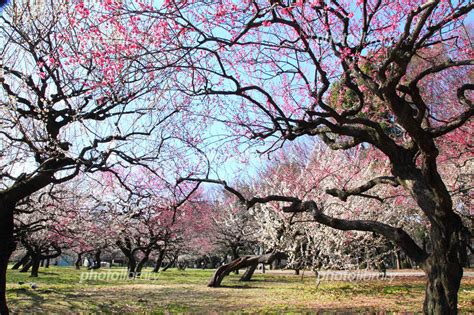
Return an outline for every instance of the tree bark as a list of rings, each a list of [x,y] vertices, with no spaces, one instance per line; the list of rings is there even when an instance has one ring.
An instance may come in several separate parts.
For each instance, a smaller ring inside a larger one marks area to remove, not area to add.
[[[135,273],[137,265],[135,257],[132,255],[131,254],[128,258],[128,276],[129,278],[133,278],[135,277]]]
[[[6,295],[6,276],[8,265],[9,260],[11,255],[16,248],[16,244],[14,240],[14,216],[13,218],[14,210],[14,204],[8,203],[0,195],[0,266],[0,314],[4,315],[9,314],[9,310],[7,306]]]
[[[397,249],[395,252],[396,265],[396,269],[400,270],[402,266],[400,254],[400,251]]]
[[[233,261],[237,260],[239,257],[238,250],[236,246],[231,246],[232,260]],[[235,270],[234,271],[235,274],[239,274],[239,269],[237,269]]]
[[[32,265],[32,259],[30,259],[27,263],[23,265],[22,270],[21,268],[20,273],[24,273],[28,272]]]
[[[102,250],[98,249],[95,254],[94,259],[95,257],[95,268],[93,269],[100,269],[101,267],[101,251]]]
[[[458,293],[463,273],[463,266],[467,258],[467,254],[463,255],[463,245],[462,224],[460,219],[455,213],[452,216],[441,222],[441,225],[433,224],[430,232],[431,244],[433,248],[433,252],[422,266],[427,276],[427,283],[425,293],[424,310],[425,314],[457,314]]]
[[[177,260],[179,255],[178,254],[174,254],[173,257],[165,267],[164,267],[162,271],[165,271],[170,268],[175,264]]]
[[[101,267],[101,249],[97,249],[94,255],[94,260],[93,265],[88,268],[90,269],[100,269]]]
[[[248,266],[245,272],[240,279],[240,281],[250,281],[258,265],[258,262],[253,264],[249,266]]]
[[[29,261],[30,257],[29,253],[27,253],[10,269],[15,270],[17,270],[22,266],[24,265]]]
[[[33,255],[35,256],[32,256],[32,267],[30,277],[38,277],[39,268],[41,263],[41,257],[38,257],[37,255]]]
[[[169,262],[162,270],[163,272],[167,270],[172,267],[175,262],[175,260],[173,260]]]
[[[159,251],[159,254],[155,264],[154,268],[152,272],[154,273],[158,273],[161,266],[162,265],[165,253],[165,250],[163,249]]]
[[[135,273],[135,277],[139,277],[141,276],[141,272],[144,266],[148,261],[149,260],[149,256],[147,255],[145,255],[139,262],[136,266]]]
[[[80,267],[82,263],[82,253],[78,253],[77,256],[75,263],[75,268],[76,270],[80,270]]]
[[[439,261],[440,256],[438,259],[433,259],[433,263],[426,269],[427,277],[427,281],[425,293],[424,310],[424,314],[457,314],[457,306],[458,298],[457,296],[462,276],[462,266],[453,266],[453,264],[445,261]],[[447,270],[452,267],[454,269]]]

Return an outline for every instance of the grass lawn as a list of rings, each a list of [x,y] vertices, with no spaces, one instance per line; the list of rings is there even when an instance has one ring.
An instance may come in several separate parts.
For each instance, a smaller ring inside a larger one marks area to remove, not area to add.
[[[421,311],[423,298],[424,278],[410,277],[391,280],[379,280],[359,282],[321,282],[317,287],[315,277],[307,273],[304,277],[287,274],[255,274],[254,281],[243,283],[238,281],[238,276],[232,275],[224,279],[222,288],[209,288],[205,285],[212,274],[212,270],[169,270],[147,280],[132,280],[116,279],[124,273],[124,269],[111,269],[115,273],[110,275],[110,269],[101,269],[93,279],[85,280],[85,275],[80,275],[87,270],[76,271],[71,267],[52,267],[41,270],[39,278],[29,278],[29,274],[25,274],[9,270],[8,275],[8,297],[12,312],[71,313],[78,312],[114,312],[118,313],[149,312],[156,314],[179,313],[228,312],[297,313],[306,312],[310,313],[357,312],[371,313],[382,312],[414,312]],[[460,311],[467,313],[474,313],[474,278],[464,278],[460,293]],[[20,284],[18,282],[35,282],[38,289],[32,289],[28,283]],[[151,274],[145,272],[144,278]]]

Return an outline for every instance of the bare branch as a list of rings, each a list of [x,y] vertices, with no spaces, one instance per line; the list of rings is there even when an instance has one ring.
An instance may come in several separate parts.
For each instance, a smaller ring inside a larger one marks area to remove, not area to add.
[[[387,184],[395,187],[399,186],[399,184],[394,177],[386,176],[382,176],[373,179],[363,185],[356,188],[348,189],[334,189],[336,188],[326,190],[327,193],[342,200],[343,201],[347,201],[348,196],[362,196],[366,197],[368,196],[363,194],[377,185],[382,184]]]

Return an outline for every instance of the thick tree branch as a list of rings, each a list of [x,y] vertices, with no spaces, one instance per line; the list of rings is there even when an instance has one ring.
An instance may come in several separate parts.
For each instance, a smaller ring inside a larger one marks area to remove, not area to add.
[[[335,188],[331,189],[327,189],[326,192],[327,193],[342,200],[343,201],[347,201],[348,196],[362,196],[364,192],[365,192],[380,184],[386,184],[391,185],[396,188],[399,184],[394,177],[386,176],[382,176],[373,179],[369,181],[365,184],[361,186],[355,188],[349,189],[337,189]]]
[[[428,132],[434,137],[439,137],[444,135],[460,127],[468,121],[474,114],[474,107],[471,100],[465,95],[466,91],[470,90],[470,91],[474,90],[474,84],[465,84],[460,88],[459,88],[457,92],[457,96],[460,102],[461,103],[469,107],[467,110],[462,113],[457,117],[449,122],[439,127],[429,129]]]
[[[231,186],[227,185],[226,181],[213,179],[186,178],[180,178],[176,184],[179,184],[185,181],[189,181],[193,182],[204,183],[218,184],[223,186],[225,190],[236,196],[239,200],[243,204],[248,208],[250,208],[257,204],[270,202],[274,201],[285,202],[298,202],[299,200],[298,198],[286,196],[276,195],[271,195],[264,197],[252,197],[251,199],[247,199],[237,190]]]
[[[414,242],[414,241],[403,229],[394,227],[377,221],[363,220],[347,220],[331,217],[326,215],[319,209],[314,201],[306,201],[304,202],[298,202],[284,208],[283,211],[289,213],[301,213],[306,212],[311,213],[315,221],[321,224],[337,229],[346,231],[353,230],[371,232],[381,235],[394,242],[404,250],[408,256],[416,262],[420,264],[428,257],[428,254]]]

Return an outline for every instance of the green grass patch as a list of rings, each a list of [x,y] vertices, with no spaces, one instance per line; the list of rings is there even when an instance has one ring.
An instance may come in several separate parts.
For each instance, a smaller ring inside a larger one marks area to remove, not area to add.
[[[182,271],[171,269],[157,275],[150,273],[151,269],[145,271],[142,279],[127,280],[125,276],[112,278],[111,274],[125,274],[125,268],[101,269],[90,274],[86,269],[78,271],[70,267],[51,267],[47,269],[42,269],[38,278],[30,278],[28,274],[9,270],[8,275],[8,298],[13,312],[68,313],[100,312],[107,313],[135,313],[144,312],[156,314],[170,314],[214,312],[283,314],[309,313],[332,314],[336,312],[387,312],[416,312],[421,311],[424,292],[424,278],[404,278],[391,281],[377,280],[362,282],[322,281],[318,284],[314,276],[305,275],[304,277],[279,273],[255,274],[253,281],[243,283],[239,281],[239,275],[231,275],[224,280],[222,288],[207,288],[207,282],[212,274],[212,270],[189,270]],[[474,312],[474,278],[465,278],[459,296],[461,312],[470,313]],[[35,282],[36,290],[31,287],[31,282]]]

